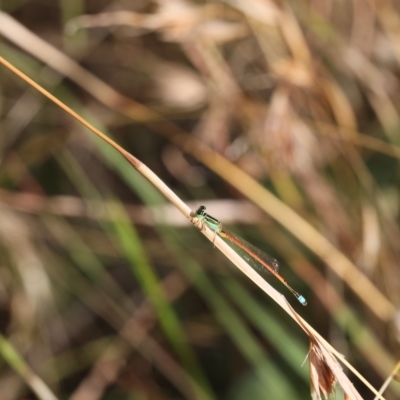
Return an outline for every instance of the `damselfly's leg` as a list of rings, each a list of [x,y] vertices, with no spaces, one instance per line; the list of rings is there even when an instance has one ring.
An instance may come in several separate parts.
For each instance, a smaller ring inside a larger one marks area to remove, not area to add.
[[[204,231],[205,229],[205,225],[204,218],[195,216],[193,217],[192,218],[192,222],[199,230]]]
[[[213,244],[214,244],[216,236],[217,236],[218,231],[221,231],[222,227],[222,224],[219,222],[218,226],[218,230],[214,230]]]

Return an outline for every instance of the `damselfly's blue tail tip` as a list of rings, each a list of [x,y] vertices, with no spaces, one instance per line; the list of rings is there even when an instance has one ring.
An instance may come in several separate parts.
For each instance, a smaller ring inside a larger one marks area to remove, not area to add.
[[[302,296],[301,295],[297,297],[298,301],[304,306],[308,305],[307,304],[307,303],[306,299]]]

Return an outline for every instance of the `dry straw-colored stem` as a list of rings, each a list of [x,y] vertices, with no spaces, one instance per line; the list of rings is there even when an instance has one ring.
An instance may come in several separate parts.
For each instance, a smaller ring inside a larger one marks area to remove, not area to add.
[[[374,399],[374,400],[378,400],[385,391],[389,385],[398,374],[400,370],[400,361],[399,361],[394,368],[392,372],[386,380],[379,391],[379,392]]]

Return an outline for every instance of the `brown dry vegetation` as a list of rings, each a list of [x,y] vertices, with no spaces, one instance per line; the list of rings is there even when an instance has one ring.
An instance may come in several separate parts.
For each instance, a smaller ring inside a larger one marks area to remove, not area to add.
[[[400,252],[398,167],[400,155],[400,6],[394,1],[355,0],[351,2],[326,0],[294,1],[245,0],[211,1],[96,1],[2,0],[0,7],[0,54],[147,165],[194,209],[201,204],[226,225],[236,224],[243,237],[280,260],[282,276],[309,301],[304,309],[271,276],[266,279],[285,295],[297,312],[378,389],[390,375],[400,357]],[[1,65],[0,70],[0,329],[0,399],[27,399],[63,399],[303,399],[328,394],[337,380],[340,386],[332,396],[354,398],[330,357],[303,333],[312,334],[302,322],[294,323],[275,303],[235,269],[170,204],[117,153]],[[351,372],[344,369],[363,399],[374,398],[370,390]],[[400,398],[400,382],[392,381],[384,393],[386,400]],[[310,349],[309,362],[302,364]]]

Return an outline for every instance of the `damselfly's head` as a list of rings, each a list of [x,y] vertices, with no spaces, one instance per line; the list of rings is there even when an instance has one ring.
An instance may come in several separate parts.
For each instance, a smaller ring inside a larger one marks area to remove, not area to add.
[[[201,205],[196,211],[195,213],[197,217],[201,216],[205,216],[207,214],[205,213],[206,207],[203,205]]]

